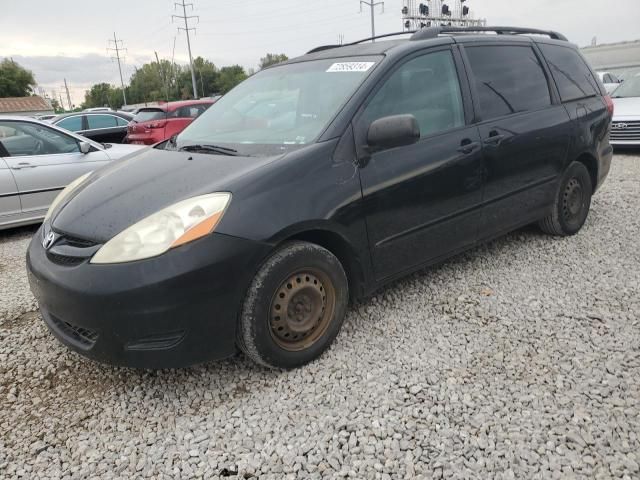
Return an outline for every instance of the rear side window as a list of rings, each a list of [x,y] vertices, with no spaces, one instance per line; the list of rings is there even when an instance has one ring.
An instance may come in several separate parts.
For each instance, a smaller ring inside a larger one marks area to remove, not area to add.
[[[447,50],[427,54],[408,61],[396,70],[375,95],[371,102],[367,105],[363,118],[365,122],[369,123],[386,116],[402,114],[413,114],[417,120],[422,137],[455,128],[464,125],[464,115],[462,98],[457,73],[451,52]]]
[[[138,112],[134,118],[134,121],[139,123],[144,122],[155,120],[164,119],[166,118],[166,114],[164,110],[160,109],[143,109]]]
[[[169,116],[173,118],[196,118],[207,109],[211,105],[205,104],[196,104],[194,105],[183,106],[173,111]]]
[[[69,117],[62,120],[55,125],[60,127],[73,132],[79,131],[83,130],[82,120],[82,116],[72,116],[74,117]]]
[[[116,117],[118,126],[127,126],[129,122],[129,121],[125,119],[120,117]]]
[[[88,128],[90,129],[111,128],[117,125],[116,121],[116,117],[109,115],[87,115],[88,124]]]
[[[548,63],[555,81],[558,87],[562,101],[566,102],[588,97],[594,96],[599,94],[599,87],[590,69],[578,52],[571,48],[560,46],[544,44],[539,45]]]
[[[467,53],[475,79],[476,87],[479,97],[483,120],[499,117],[520,112],[538,110],[547,106],[551,105],[551,97],[546,76],[539,60],[532,48],[528,46],[481,46],[465,48]]]

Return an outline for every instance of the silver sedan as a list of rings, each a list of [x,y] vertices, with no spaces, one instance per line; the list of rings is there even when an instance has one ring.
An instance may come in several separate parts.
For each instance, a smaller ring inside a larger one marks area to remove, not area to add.
[[[144,147],[133,145],[106,145],[95,142],[58,127],[32,118],[20,117],[0,116],[0,229],[41,222],[49,206],[60,191],[75,179],[104,165],[108,162],[123,157]]]

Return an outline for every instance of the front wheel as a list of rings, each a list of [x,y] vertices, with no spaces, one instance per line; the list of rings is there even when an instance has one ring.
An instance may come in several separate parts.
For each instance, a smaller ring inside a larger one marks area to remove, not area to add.
[[[551,214],[539,222],[539,227],[546,233],[561,236],[568,236],[576,234],[583,226],[589,213],[593,188],[590,174],[584,164],[577,162],[572,162],[562,176]]]
[[[292,242],[281,248],[265,261],[256,275],[247,293],[239,321],[237,338],[239,347],[252,360],[269,367],[290,369],[303,365],[316,358],[331,344],[339,331],[344,319],[348,302],[348,284],[345,272],[338,259],[329,251],[317,245],[305,242]]]

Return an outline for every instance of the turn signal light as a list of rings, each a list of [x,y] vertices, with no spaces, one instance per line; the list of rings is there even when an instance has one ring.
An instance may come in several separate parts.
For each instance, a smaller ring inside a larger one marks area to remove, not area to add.
[[[607,95],[604,97],[607,109],[608,112],[610,116],[613,116],[614,112],[614,103],[612,99],[609,95]]]

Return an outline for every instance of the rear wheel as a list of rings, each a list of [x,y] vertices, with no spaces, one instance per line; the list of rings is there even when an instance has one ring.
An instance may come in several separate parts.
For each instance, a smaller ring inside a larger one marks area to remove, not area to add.
[[[305,242],[295,242],[286,245],[266,260],[256,275],[246,296],[238,328],[238,345],[250,359],[267,366],[279,368],[293,368],[303,365],[316,358],[330,345],[339,331],[345,316],[348,300],[348,282],[341,264],[331,252],[317,245]]]
[[[590,175],[584,164],[577,162],[573,162],[569,166],[562,177],[551,214],[539,222],[540,228],[546,233],[561,236],[568,236],[577,233],[583,226],[589,213],[593,188]]]

